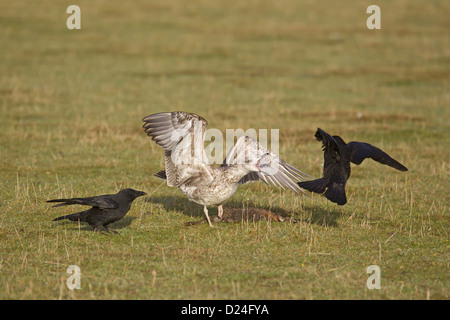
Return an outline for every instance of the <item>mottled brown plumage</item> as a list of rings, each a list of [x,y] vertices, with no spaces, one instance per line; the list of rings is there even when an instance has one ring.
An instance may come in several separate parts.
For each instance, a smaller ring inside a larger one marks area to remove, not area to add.
[[[222,203],[231,197],[236,191],[239,184],[261,180],[268,184],[272,184],[279,187],[287,188],[297,193],[304,192],[295,182],[299,180],[303,180],[306,175],[285,162],[250,137],[246,136],[240,137],[235,145],[229,152],[224,162],[219,168],[210,164],[204,150],[204,136],[207,126],[207,120],[195,114],[175,111],[150,115],[142,119],[145,123],[143,127],[146,133],[160,146],[165,150],[165,171],[158,172],[156,176],[167,180],[167,186],[178,187],[191,201],[204,205],[204,212],[209,223],[212,227],[207,208],[208,205],[217,205],[219,209],[219,219],[223,214]]]

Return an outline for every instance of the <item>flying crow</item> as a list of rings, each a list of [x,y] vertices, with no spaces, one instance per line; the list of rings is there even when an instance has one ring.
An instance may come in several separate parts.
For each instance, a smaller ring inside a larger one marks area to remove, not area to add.
[[[327,199],[339,205],[344,205],[347,201],[345,190],[345,185],[350,176],[351,171],[350,166],[350,162],[358,165],[362,163],[366,158],[370,158],[376,161],[394,168],[401,171],[407,171],[407,168],[378,148],[367,143],[353,141],[347,144],[338,136],[331,136],[319,128],[315,134],[317,141],[322,141],[322,148],[324,152],[324,162],[323,177],[312,181],[298,182],[300,187],[316,193],[324,194]]]

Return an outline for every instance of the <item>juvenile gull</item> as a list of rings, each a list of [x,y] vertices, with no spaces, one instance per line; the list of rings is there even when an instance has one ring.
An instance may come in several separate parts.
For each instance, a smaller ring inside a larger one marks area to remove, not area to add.
[[[203,205],[203,210],[210,226],[212,226],[208,213],[207,205],[217,205],[219,220],[223,215],[222,204],[234,194],[240,184],[261,180],[267,184],[272,184],[278,187],[289,189],[297,193],[304,192],[297,184],[297,180],[304,180],[307,175],[287,163],[249,136],[243,136],[238,139],[236,144],[231,148],[221,166],[217,167],[210,164],[207,158],[204,148],[204,137],[207,126],[207,121],[199,115],[178,111],[153,114],[143,118],[145,132],[160,146],[165,150],[165,171],[158,172],[155,176],[166,180],[168,186],[177,187],[187,196],[190,201]]]

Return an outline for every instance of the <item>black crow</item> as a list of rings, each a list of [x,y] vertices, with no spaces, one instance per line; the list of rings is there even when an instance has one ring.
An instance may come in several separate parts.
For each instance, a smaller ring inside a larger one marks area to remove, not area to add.
[[[327,199],[339,205],[343,205],[347,202],[345,190],[345,185],[350,176],[351,171],[350,166],[350,162],[358,165],[362,163],[366,158],[370,158],[376,161],[394,168],[401,171],[407,171],[407,168],[378,148],[367,143],[353,141],[347,144],[338,136],[331,136],[319,128],[315,134],[317,141],[322,141],[322,148],[324,152],[324,162],[323,177],[312,181],[298,182],[300,187],[316,193],[324,194]]]
[[[46,202],[63,202],[52,207],[56,207],[77,204],[91,206],[93,208],[81,212],[62,216],[54,219],[53,221],[67,219],[71,221],[79,221],[86,222],[96,230],[102,225],[108,232],[113,231],[107,228],[107,225],[119,220],[125,216],[131,207],[132,202],[138,197],[147,194],[144,192],[128,188],[120,191],[116,194],[110,194],[98,196],[82,198],[60,199],[49,200]]]

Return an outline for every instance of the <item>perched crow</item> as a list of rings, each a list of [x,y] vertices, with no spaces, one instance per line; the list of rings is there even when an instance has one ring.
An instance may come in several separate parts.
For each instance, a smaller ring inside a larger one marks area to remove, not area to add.
[[[113,231],[107,228],[107,225],[119,220],[125,216],[131,207],[132,202],[138,197],[146,194],[145,192],[129,189],[123,189],[116,194],[110,195],[104,195],[92,197],[82,198],[61,199],[49,200],[46,202],[63,202],[52,207],[56,207],[77,204],[91,206],[93,207],[88,210],[59,217],[53,220],[54,221],[66,219],[73,221],[79,221],[86,222],[96,230],[102,225],[108,232]]]
[[[303,182],[297,182],[300,187],[316,193],[324,194],[327,199],[340,205],[344,205],[347,202],[345,190],[345,185],[350,176],[351,171],[350,166],[350,162],[358,165],[362,163],[366,158],[370,158],[376,161],[394,168],[401,171],[407,171],[407,168],[378,148],[367,143],[359,142],[351,142],[347,144],[338,136],[331,136],[319,128],[315,134],[317,141],[322,141],[322,148],[324,152],[324,162],[323,177],[315,180]]]

